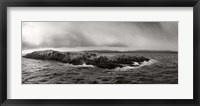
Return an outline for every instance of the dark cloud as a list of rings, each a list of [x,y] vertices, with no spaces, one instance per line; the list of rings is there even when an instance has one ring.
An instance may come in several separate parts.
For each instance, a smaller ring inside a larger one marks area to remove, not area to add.
[[[61,37],[54,35],[56,36],[52,36],[46,39],[49,39],[47,40],[46,40],[42,43],[41,44],[42,47],[56,47],[54,48],[63,47],[84,47],[91,46],[95,46],[95,43],[91,40],[85,36],[78,32],[73,32],[73,33],[66,35],[61,35]]]
[[[162,49],[173,50],[178,50],[178,22],[23,22],[22,27],[22,49],[43,48],[57,48],[64,47],[68,48],[79,47],[97,47],[95,48],[104,47],[117,47],[135,49],[154,49],[158,50]]]
[[[114,43],[112,44],[105,45],[103,46],[112,47],[129,47],[127,45],[120,43]]]
[[[36,46],[30,44],[24,41],[22,41],[22,49],[25,49],[36,48]]]

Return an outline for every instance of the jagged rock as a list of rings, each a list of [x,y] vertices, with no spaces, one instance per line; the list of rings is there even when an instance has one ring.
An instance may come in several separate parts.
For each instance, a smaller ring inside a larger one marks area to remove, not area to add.
[[[122,67],[125,65],[131,66],[135,63],[138,63],[138,66],[141,62],[148,61],[151,59],[144,57],[140,56],[126,55],[110,56],[112,57],[104,56],[99,56],[95,53],[83,52],[62,52],[51,50],[47,50],[43,51],[37,51],[30,53],[29,53],[22,57],[35,59],[48,60],[53,60],[65,63],[67,63],[75,65],[83,65],[81,64],[93,65],[100,68],[105,68],[112,69],[118,67]]]

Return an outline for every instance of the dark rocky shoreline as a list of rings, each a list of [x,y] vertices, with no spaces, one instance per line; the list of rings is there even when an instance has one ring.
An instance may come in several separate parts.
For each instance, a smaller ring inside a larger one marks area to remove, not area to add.
[[[63,52],[51,50],[46,50],[42,51],[35,51],[31,53],[29,53],[23,56],[23,57],[27,58],[43,60],[52,60],[64,63],[67,63],[75,65],[83,65],[81,64],[93,65],[100,68],[112,69],[114,68],[128,66],[137,66],[141,64],[145,61],[149,61],[151,59],[141,56],[125,55],[107,56],[101,56],[96,53],[86,52]],[[133,64],[136,63],[138,64]]]

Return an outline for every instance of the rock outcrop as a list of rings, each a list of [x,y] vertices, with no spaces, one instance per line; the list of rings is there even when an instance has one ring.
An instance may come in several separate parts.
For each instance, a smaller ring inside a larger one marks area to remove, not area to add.
[[[53,60],[58,61],[63,63],[67,63],[75,65],[83,65],[81,64],[93,65],[100,68],[105,68],[112,69],[118,67],[123,67],[128,65],[129,66],[134,66],[135,62],[138,65],[145,61],[149,61],[151,59],[141,56],[126,55],[108,56],[99,56],[99,55],[95,53],[85,52],[62,52],[51,50],[47,50],[43,51],[37,51],[30,53],[27,54],[22,57],[34,59],[47,60]]]

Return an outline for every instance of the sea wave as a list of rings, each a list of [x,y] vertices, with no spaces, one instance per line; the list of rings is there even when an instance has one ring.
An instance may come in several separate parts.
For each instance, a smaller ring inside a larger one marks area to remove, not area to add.
[[[151,65],[155,63],[157,61],[153,59],[148,60],[150,61],[145,61],[140,64],[141,65],[135,66],[125,66],[120,68],[120,67],[115,68],[116,71],[126,71],[131,69],[135,69],[145,66]],[[138,64],[136,63],[134,62],[134,64]]]

